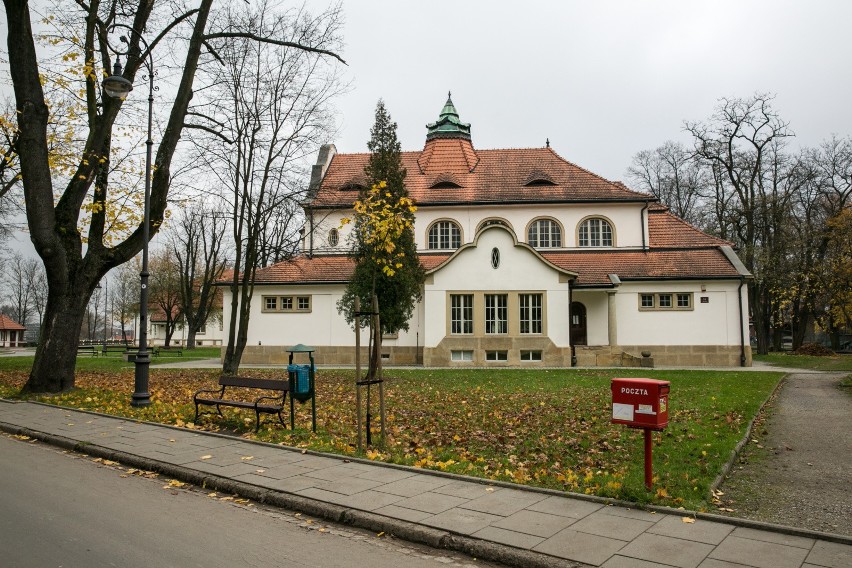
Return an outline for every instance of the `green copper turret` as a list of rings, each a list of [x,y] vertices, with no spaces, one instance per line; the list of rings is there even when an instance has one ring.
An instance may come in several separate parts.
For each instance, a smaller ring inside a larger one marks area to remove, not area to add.
[[[451,99],[451,93],[448,93],[448,98],[436,122],[427,125],[427,141],[436,138],[459,138],[471,141],[470,124],[461,122],[457,111]]]

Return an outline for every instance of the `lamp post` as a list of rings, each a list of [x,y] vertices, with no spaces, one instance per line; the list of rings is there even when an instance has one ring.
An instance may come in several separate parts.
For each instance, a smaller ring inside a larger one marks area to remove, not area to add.
[[[154,83],[153,62],[149,45],[140,34],[128,26],[121,24],[114,24],[131,30],[143,43],[148,57],[143,62],[148,72],[149,84],[148,111],[143,220],[143,253],[140,277],[141,281],[139,327],[138,333],[139,347],[135,360],[135,380],[131,403],[135,407],[144,407],[150,405],[149,378],[150,356],[147,343],[148,297],[148,250],[149,240],[151,167],[152,157],[152,124]],[[117,55],[112,75],[103,80],[104,91],[110,96],[124,100],[133,88],[132,83],[121,75],[122,69]],[[121,35],[121,42],[129,44],[127,38]]]

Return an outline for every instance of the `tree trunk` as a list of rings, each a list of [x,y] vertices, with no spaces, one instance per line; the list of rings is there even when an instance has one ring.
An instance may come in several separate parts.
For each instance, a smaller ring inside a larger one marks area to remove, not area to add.
[[[80,338],[82,321],[87,312],[86,308],[90,294],[71,288],[64,294],[51,294],[46,308],[42,338],[37,348],[33,367],[29,379],[22,389],[22,393],[56,393],[68,391],[74,387],[75,370],[77,354],[77,346]]]
[[[196,332],[193,326],[188,326],[187,336],[185,342],[184,349],[189,350],[195,349],[196,345],[195,346],[196,338]]]

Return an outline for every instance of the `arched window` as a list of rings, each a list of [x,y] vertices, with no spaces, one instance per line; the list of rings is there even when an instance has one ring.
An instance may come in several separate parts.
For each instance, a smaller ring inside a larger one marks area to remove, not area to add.
[[[339,240],[339,232],[336,228],[332,228],[329,232],[328,237],[328,242],[329,246],[334,247],[338,246]]]
[[[428,235],[428,249],[456,249],[460,247],[461,241],[461,232],[459,226],[455,223],[451,221],[440,221],[435,223],[430,227]]]
[[[602,218],[594,217],[585,220],[580,224],[578,234],[578,243],[580,247],[609,247],[613,246],[613,232],[612,227],[608,221]]]
[[[557,248],[562,246],[561,230],[560,226],[555,220],[549,219],[539,219],[534,221],[529,225],[528,232],[528,244],[535,248]]]

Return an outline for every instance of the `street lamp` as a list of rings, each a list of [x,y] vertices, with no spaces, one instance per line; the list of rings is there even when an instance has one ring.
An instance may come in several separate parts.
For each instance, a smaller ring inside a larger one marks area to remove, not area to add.
[[[149,199],[150,195],[152,150],[152,125],[154,82],[153,62],[149,45],[140,34],[128,26],[116,23],[114,26],[128,28],[144,44],[147,57],[143,62],[148,72],[149,86],[144,199],[143,228],[143,248],[142,267],[140,275],[141,282],[139,328],[139,347],[135,360],[135,382],[131,402],[133,407],[144,407],[150,405],[149,378],[150,356],[147,343],[148,295],[148,256],[150,209]],[[122,69],[117,55],[112,75],[103,80],[103,89],[109,96],[124,100],[133,88],[132,83],[121,75]],[[121,36],[121,41],[129,45],[126,36]]]

